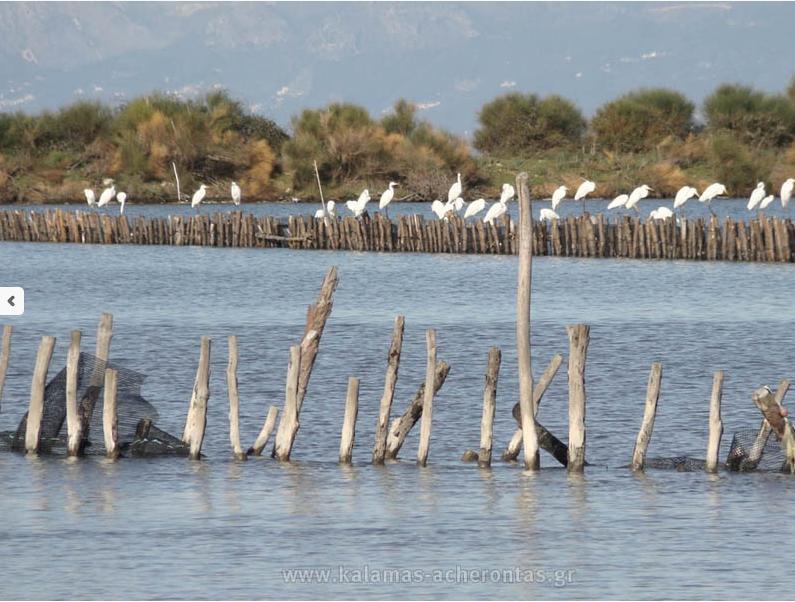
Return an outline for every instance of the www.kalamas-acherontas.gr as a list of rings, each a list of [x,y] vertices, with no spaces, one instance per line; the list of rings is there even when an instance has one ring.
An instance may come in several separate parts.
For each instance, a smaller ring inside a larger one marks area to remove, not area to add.
[[[572,569],[534,569],[522,567],[500,568],[471,568],[458,566],[442,569],[393,568],[379,568],[366,565],[355,567],[340,565],[335,567],[302,568],[282,569],[281,574],[284,583],[299,584],[408,584],[433,583],[450,584],[473,583],[485,584],[492,583],[508,584],[513,583],[527,583],[542,584],[554,587],[563,587],[573,583],[576,571]]]

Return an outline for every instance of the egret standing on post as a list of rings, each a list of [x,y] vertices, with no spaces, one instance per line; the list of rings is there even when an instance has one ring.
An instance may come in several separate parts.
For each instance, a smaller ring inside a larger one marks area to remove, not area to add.
[[[119,192],[116,196],[116,200],[119,202],[120,206],[120,215],[124,214],[124,209],[127,196],[125,192]]]
[[[756,187],[752,192],[749,198],[747,205],[747,210],[751,211],[757,208],[757,207],[762,201],[766,195],[764,182],[759,182]]]
[[[781,202],[783,208],[787,208],[793,192],[793,188],[795,187],[795,179],[789,178],[782,184],[780,194]]]
[[[555,190],[552,195],[551,200],[551,206],[553,211],[557,208],[560,203],[565,199],[566,194],[568,190],[566,186],[562,185]]]
[[[465,219],[474,216],[483,211],[486,205],[485,199],[481,198],[470,203],[467,207],[464,216]]]
[[[636,206],[639,201],[640,200],[647,197],[650,191],[654,191],[649,186],[644,184],[634,189],[630,194],[625,206],[628,209],[635,209],[637,212],[638,210]]]
[[[380,198],[379,203],[379,209],[385,211],[387,219],[388,217],[388,206],[393,199],[394,195],[394,187],[398,185],[397,183],[390,181],[388,188],[383,192]]]
[[[201,184],[199,189],[193,194],[191,202],[191,207],[194,208],[198,207],[201,202],[202,202],[206,195],[206,185]]]
[[[713,199],[719,196],[727,194],[727,191],[724,185],[719,183],[713,183],[706,188],[699,197],[699,201],[707,204],[709,210],[712,215],[716,215],[712,209],[710,203]]]
[[[581,183],[575,194],[574,199],[575,201],[582,200],[583,208],[583,214],[585,211],[585,198],[587,195],[595,190],[596,186],[594,182],[588,180],[584,180],[582,184]]]
[[[627,202],[629,199],[629,195],[625,194],[621,194],[616,197],[608,204],[607,209],[609,210],[621,208],[625,207]]]
[[[92,207],[96,205],[96,200],[94,190],[86,188],[88,189],[84,189],[85,198],[89,207]]]
[[[505,204],[511,200],[515,197],[515,190],[513,186],[508,183],[504,183],[502,186],[500,201],[501,203]]]
[[[235,183],[237,182],[232,182],[230,191],[231,193],[231,197],[235,206],[239,206],[241,203],[242,194],[241,196],[241,188]]]
[[[457,180],[450,188],[448,192],[448,203],[452,203],[456,198],[460,197],[463,191],[462,183],[461,179],[461,175],[459,172],[457,175]]]
[[[102,207],[109,203],[116,195],[115,183],[104,190],[101,194],[98,202],[96,207]]]
[[[698,194],[696,189],[692,187],[688,186],[682,186],[678,191],[675,196],[673,207],[675,209],[681,207],[690,199],[697,196]]]

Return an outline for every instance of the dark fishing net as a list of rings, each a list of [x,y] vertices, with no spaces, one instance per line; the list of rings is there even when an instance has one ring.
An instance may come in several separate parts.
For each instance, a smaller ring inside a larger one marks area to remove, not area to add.
[[[87,353],[81,353],[78,361],[77,390],[78,416],[88,416],[88,432],[84,434],[86,439],[85,452],[104,452],[103,423],[104,388],[104,373],[107,366],[117,371],[117,393],[116,400],[118,443],[122,452],[137,442],[140,456],[145,451],[153,456],[161,446],[160,453],[187,453],[184,446],[178,439],[151,425],[160,417],[153,405],[141,396],[141,388],[146,376],[138,372],[107,362]],[[60,447],[66,447],[66,367],[45,386],[44,403],[40,434],[40,451],[51,452]],[[27,412],[15,432],[6,434],[2,439],[14,450],[24,450]],[[151,442],[147,438],[151,432],[157,435]]]
[[[767,429],[758,428],[739,431],[734,434],[727,460],[727,466],[730,470],[747,471],[753,470],[772,471],[779,471],[783,469],[786,458],[784,450],[778,438]]]

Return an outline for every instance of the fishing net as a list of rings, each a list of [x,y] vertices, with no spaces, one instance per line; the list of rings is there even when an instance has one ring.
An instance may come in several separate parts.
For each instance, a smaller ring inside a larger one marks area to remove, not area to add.
[[[159,415],[154,406],[141,396],[141,388],[146,377],[141,373],[107,362],[87,353],[80,353],[77,374],[77,393],[78,415],[88,417],[88,432],[84,433],[85,441],[84,453],[104,453],[103,432],[103,417],[104,375],[107,366],[117,371],[117,394],[116,398],[118,443],[123,453],[128,447],[136,455],[153,455],[161,453],[188,453],[180,440],[153,426]],[[66,446],[66,367],[54,376],[45,387],[43,411],[40,434],[40,451],[46,453]],[[12,450],[23,451],[27,421],[27,412],[16,430],[1,437]]]
[[[733,437],[726,463],[729,470],[746,471],[756,470],[771,471],[781,471],[785,464],[786,456],[780,440],[767,429],[763,427],[758,429],[749,429],[736,432]]]

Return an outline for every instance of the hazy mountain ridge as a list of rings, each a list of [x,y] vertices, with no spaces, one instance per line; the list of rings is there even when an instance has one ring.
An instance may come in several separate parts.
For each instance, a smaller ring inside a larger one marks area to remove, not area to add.
[[[188,95],[219,85],[284,124],[299,109],[341,99],[363,104],[377,115],[402,96],[424,104],[428,119],[459,132],[472,131],[477,109],[492,97],[511,89],[568,95],[589,113],[606,100],[637,86],[663,85],[675,87],[697,101],[723,81],[744,81],[772,91],[784,88],[795,66],[790,33],[795,4],[664,3],[656,4],[506,4],[166,3],[4,3],[0,5],[0,110],[53,108],[80,97],[119,101],[155,89]]]

